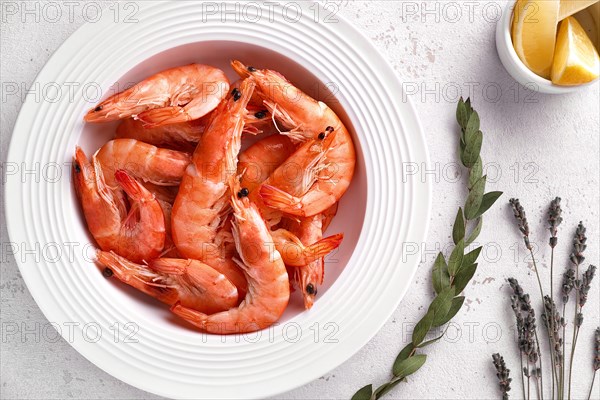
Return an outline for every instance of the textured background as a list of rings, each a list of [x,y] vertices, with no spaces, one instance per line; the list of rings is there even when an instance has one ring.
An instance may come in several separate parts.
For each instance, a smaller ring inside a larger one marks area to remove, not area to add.
[[[566,267],[571,238],[577,222],[583,220],[588,227],[589,247],[586,260],[598,264],[599,210],[599,85],[576,94],[549,96],[532,93],[519,86],[504,70],[496,54],[494,39],[495,22],[503,2],[460,2],[342,1],[339,12],[376,45],[397,72],[421,118],[433,163],[427,171],[420,167],[423,178],[434,181],[430,232],[426,244],[421,245],[422,263],[409,293],[381,331],[366,346],[344,364],[314,382],[278,397],[292,399],[349,398],[356,389],[370,382],[383,383],[395,357],[431,299],[430,268],[436,252],[450,244],[451,223],[464,197],[464,177],[456,167],[457,130],[453,115],[458,94],[471,97],[480,115],[485,138],[482,157],[487,166],[490,190],[504,190],[505,196],[487,216],[480,242],[485,244],[478,272],[466,290],[466,304],[450,326],[446,338],[427,350],[429,359],[421,371],[390,394],[388,398],[467,399],[499,398],[489,355],[500,350],[514,372],[518,368],[505,278],[515,275],[537,300],[534,276],[506,203],[510,197],[520,197],[528,212],[540,267],[546,277],[549,257],[544,219],[547,203],[557,194],[563,198],[564,222],[560,230],[556,265],[560,273]],[[1,316],[2,322],[0,398],[41,398],[156,398],[114,379],[87,361],[62,340],[49,342],[35,333],[47,323],[22,281],[13,257],[5,252],[8,240],[2,208]],[[35,10],[35,3],[2,1],[1,22],[1,74],[2,78],[1,161],[5,161],[11,134],[24,95],[49,57],[84,20],[81,12],[86,2],[76,2],[72,22],[65,6],[61,18],[41,12],[26,15],[24,6]],[[575,398],[583,398],[589,388],[592,330],[599,325],[599,295],[597,281],[587,306],[585,323],[579,341]],[[16,4],[20,11],[14,15],[6,13],[6,3]],[[513,382],[513,395],[518,396],[520,383]],[[592,398],[600,398],[600,386],[598,382]],[[14,335],[8,329],[16,323],[20,330]],[[115,6],[113,2],[97,2],[105,7]],[[14,84],[21,88],[13,95]]]

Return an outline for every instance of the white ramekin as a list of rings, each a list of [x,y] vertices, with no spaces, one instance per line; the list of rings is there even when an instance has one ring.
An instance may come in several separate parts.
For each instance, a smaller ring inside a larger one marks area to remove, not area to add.
[[[561,86],[553,84],[550,80],[545,79],[532,72],[519,58],[513,46],[511,35],[511,28],[515,1],[510,1],[506,5],[502,18],[497,22],[496,37],[496,46],[501,61],[505,68],[512,77],[522,85],[528,89],[542,93],[555,94],[559,94],[568,93],[584,89],[595,84],[597,80],[593,82],[586,84],[574,86]]]

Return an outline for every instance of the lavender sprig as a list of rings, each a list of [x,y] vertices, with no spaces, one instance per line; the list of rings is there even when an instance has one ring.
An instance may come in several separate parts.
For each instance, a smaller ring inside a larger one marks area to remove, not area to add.
[[[574,275],[573,288],[575,289],[574,316],[573,330],[571,352],[569,367],[569,385],[568,398],[571,399],[572,376],[572,372],[577,341],[580,327],[582,326],[583,320],[582,306],[586,303],[588,293],[590,289],[591,282],[594,276],[596,267],[591,265],[581,278],[579,276],[579,267],[584,262],[585,258],[583,254],[587,247],[586,229],[581,220],[576,229],[573,241],[573,249],[570,258],[572,265],[570,269],[574,269]]]
[[[549,331],[553,338],[552,342],[554,346],[554,365],[557,370],[561,367],[563,363],[562,344],[563,340],[560,334],[560,327],[562,324],[560,315],[557,310],[555,302],[547,295],[544,299],[544,311],[542,315],[542,319],[546,327]]]
[[[516,218],[520,232],[522,233],[525,245],[528,250],[532,250],[532,248],[529,237],[530,232],[525,210],[520,203],[519,199],[511,198],[509,202],[512,208],[515,219]]]
[[[492,355],[493,362],[499,382],[499,386],[502,393],[503,400],[507,400],[509,397],[508,393],[511,389],[510,384],[512,382],[512,378],[510,378],[510,370],[506,366],[505,362],[503,358],[500,354],[497,353]]]
[[[532,247],[529,236],[530,232],[525,210],[524,209],[519,200],[520,199],[512,198],[509,201],[512,208],[514,216],[517,221],[518,227],[520,232],[522,233],[524,242],[526,247],[529,251],[531,256],[534,269],[538,282],[540,292],[542,299],[545,297],[541,281]]]
[[[560,205],[561,201],[561,197],[556,197],[550,204],[548,211],[548,220],[550,236],[549,240],[549,244],[551,248],[550,275],[550,295],[549,300],[544,299],[545,311],[551,313],[552,317],[546,319],[546,326],[551,339],[550,341],[551,349],[554,353],[552,357],[553,361],[552,386],[552,398],[554,398],[555,384],[560,391],[560,379],[559,375],[561,370],[562,360],[562,351],[559,342],[562,342],[559,329],[560,317],[557,319],[554,314],[557,309],[553,300],[554,296],[554,249],[558,242],[558,227],[562,222],[562,210]],[[551,309],[545,308],[550,307]]]
[[[522,287],[517,280],[509,277],[508,281],[514,293],[511,299],[511,305],[513,309],[517,323],[517,336],[520,353],[525,356],[527,363],[533,365],[530,375],[528,366],[523,368],[524,374],[527,379],[529,388],[529,380],[532,375],[535,379],[536,387],[539,393],[541,386],[543,389],[542,372],[542,361],[540,355],[540,348],[538,336],[537,336],[535,312],[531,304],[530,296],[524,292]],[[537,368],[538,362],[540,366]]]

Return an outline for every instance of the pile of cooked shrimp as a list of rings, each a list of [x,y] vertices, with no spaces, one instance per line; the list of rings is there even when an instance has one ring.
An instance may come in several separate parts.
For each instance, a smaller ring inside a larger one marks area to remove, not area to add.
[[[327,105],[308,96],[274,70],[254,68],[233,60],[232,66],[241,79],[231,85],[224,72],[212,66],[195,64],[165,70],[102,102],[86,114],[85,122],[98,123],[120,120],[115,139],[103,145],[90,160],[80,148],[76,149],[73,165],[74,182],[88,227],[98,246],[97,261],[106,277],[112,276],[170,306],[172,312],[206,332],[224,334],[253,332],[268,327],[281,317],[295,288],[301,293],[306,309],[311,308],[324,275],[324,257],[341,244],[343,234],[323,238],[323,234],[336,214],[338,202],[350,185],[355,167],[355,152],[351,136],[339,118]],[[242,141],[251,139],[255,142],[242,152]]]

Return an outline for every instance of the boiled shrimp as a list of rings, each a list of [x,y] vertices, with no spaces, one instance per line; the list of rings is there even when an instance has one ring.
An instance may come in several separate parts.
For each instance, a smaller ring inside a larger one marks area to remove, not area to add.
[[[241,153],[239,157],[238,172],[241,177],[241,187],[247,192],[250,199],[257,205],[268,225],[272,226],[279,222],[281,218],[280,212],[264,207],[260,197],[255,189],[271,175],[273,170],[283,163],[293,152],[295,148],[288,137],[281,135],[272,135],[257,142]],[[275,246],[287,266],[302,267],[328,254],[340,245],[343,235],[335,235],[324,239],[320,238],[314,242],[304,243],[295,235],[286,229],[276,229],[272,234]]]
[[[173,150],[159,148],[149,144],[133,139],[114,139],[102,146],[95,156],[102,167],[107,185],[115,188],[114,174],[116,170],[123,169],[139,180],[159,186],[175,186],[179,184],[191,159],[187,153]]]
[[[264,104],[275,119],[286,131],[278,130],[297,142],[310,144],[302,147],[279,168],[281,172],[298,165],[307,166],[307,169],[300,169],[301,173],[290,188],[289,177],[280,172],[278,179],[271,179],[261,187],[260,194],[267,206],[298,216],[311,216],[321,213],[336,203],[346,191],[353,177],[356,159],[353,141],[347,129],[337,115],[325,103],[317,101],[304,93],[293,85],[277,72],[270,70],[247,67],[238,61],[233,61],[232,66],[241,77],[252,76],[257,82],[257,92],[264,100]],[[313,148],[318,146],[318,152]]]
[[[226,95],[229,89],[229,82],[224,72],[212,66],[197,64],[190,65],[169,69],[156,74],[142,81],[129,89],[108,98],[89,111],[84,118],[88,122],[105,122],[132,117],[138,118],[148,127],[153,127],[190,121],[198,119],[212,111]]]
[[[238,183],[231,177],[231,202],[234,212],[233,234],[236,247],[241,260],[237,262],[245,273],[248,283],[248,293],[238,307],[222,312],[210,315],[196,311],[179,303],[172,308],[173,312],[203,330],[211,333],[222,334],[247,333],[267,328],[279,319],[288,304],[290,294],[289,281],[285,266],[278,252],[268,244],[273,242],[270,233],[257,207],[246,197],[240,194],[241,189]]]
[[[106,268],[104,272],[105,276],[114,276],[123,282],[171,306],[177,303],[198,311],[208,313],[214,313],[227,310],[238,305],[238,293],[236,287],[222,274],[207,265],[195,260],[161,258],[150,261],[148,265],[137,264],[112,252],[97,251],[96,256],[98,262]]]
[[[130,208],[128,212],[123,200],[115,196],[105,183],[103,173],[99,163],[95,158],[91,164],[82,150],[77,147],[73,165],[73,173],[76,190],[80,199],[86,221],[90,232],[100,247],[106,251],[113,250],[117,253],[135,262],[152,259],[158,256],[163,249],[165,240],[165,223],[163,214],[160,204],[148,190],[124,171],[118,170],[115,174],[117,183],[125,192],[129,199]]]
[[[304,304],[306,309],[310,309],[314,303],[315,298],[318,292],[318,287],[323,283],[324,275],[324,261],[323,257],[331,251],[318,258],[307,260],[305,264],[300,268],[293,269],[293,279],[300,289],[302,293]],[[287,229],[298,237],[299,240],[304,243],[319,243],[323,235],[323,214],[319,214],[311,217],[300,218],[285,225]],[[340,243],[344,235],[339,235]]]
[[[172,225],[173,239],[180,254],[185,257],[200,260],[225,274],[238,288],[241,294],[245,292],[246,283],[244,275],[227,254],[222,254],[217,240],[226,223],[229,208],[227,179],[236,174],[238,155],[241,145],[241,139],[246,113],[246,106],[252,95],[255,85],[252,79],[246,79],[238,89],[234,89],[228,99],[224,100],[216,110],[193,155],[192,160],[185,172],[174,205],[172,215]]]

